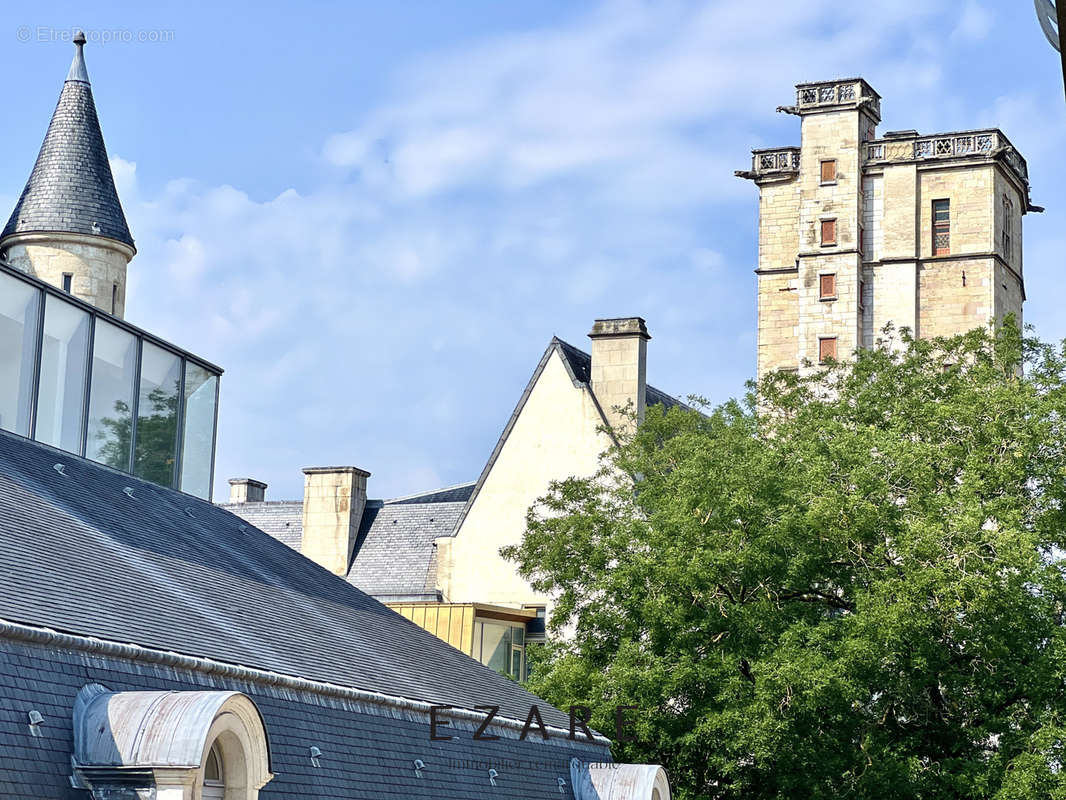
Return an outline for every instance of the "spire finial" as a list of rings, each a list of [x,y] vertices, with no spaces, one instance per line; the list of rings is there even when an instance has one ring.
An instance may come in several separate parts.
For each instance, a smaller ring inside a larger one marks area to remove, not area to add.
[[[83,51],[83,47],[87,41],[83,31],[79,29],[76,31],[72,41],[76,46],[76,52],[66,79],[68,81],[78,81],[88,84],[89,80],[84,60]]]

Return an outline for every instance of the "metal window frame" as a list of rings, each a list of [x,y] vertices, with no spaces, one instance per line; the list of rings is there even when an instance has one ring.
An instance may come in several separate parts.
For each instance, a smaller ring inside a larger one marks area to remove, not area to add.
[[[188,363],[196,364],[215,380],[211,444],[211,455],[207,500],[212,502],[216,466],[219,404],[222,369],[199,357],[113,315],[61,289],[0,262],[0,275],[8,275],[35,289],[36,323],[28,334],[34,337],[32,344],[34,348],[27,406],[29,417],[26,438],[36,441],[43,354],[43,334],[49,297],[86,312],[89,319],[81,403],[81,421],[76,451],[66,451],[83,458],[87,458],[97,325],[100,319],[133,336],[136,344],[131,415],[130,451],[125,472],[135,476],[144,344],[149,343],[178,358],[180,363],[176,428],[173,446],[174,466],[169,487],[182,492],[183,451],[185,432],[186,400],[185,385]],[[16,430],[11,430],[16,435],[22,435]]]

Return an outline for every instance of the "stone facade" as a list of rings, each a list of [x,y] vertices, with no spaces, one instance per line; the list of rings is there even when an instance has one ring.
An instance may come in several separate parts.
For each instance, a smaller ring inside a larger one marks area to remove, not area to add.
[[[134,254],[133,248],[123,243],[102,237],[60,232],[12,234],[3,240],[3,252],[10,265],[60,288],[65,288],[65,276],[69,276],[70,290],[73,295],[106,312],[122,318],[125,304],[127,266]]]
[[[526,511],[545,493],[551,481],[571,476],[587,476],[597,471],[599,454],[608,448],[611,440],[601,430],[605,420],[594,394],[575,382],[559,353],[552,349],[536,377],[482,481],[480,491],[472,501],[455,536],[437,539],[437,585],[444,599],[450,602],[477,602],[521,607],[525,605],[550,605],[550,599],[534,590],[499,553],[502,546],[519,544],[526,529]]]
[[[801,117],[801,146],[753,151],[753,169],[736,174],[754,180],[760,190],[758,274],[758,377],[774,370],[813,368],[827,354],[844,359],[857,348],[873,346],[888,324],[923,337],[958,334],[1014,314],[1020,324],[1024,288],[1022,276],[1021,216],[1031,209],[1026,163],[1002,133],[996,129],[920,136],[914,130],[875,135],[880,119],[880,97],[864,80],[860,78],[797,85],[797,105],[780,109]],[[934,230],[934,202],[946,219]]]

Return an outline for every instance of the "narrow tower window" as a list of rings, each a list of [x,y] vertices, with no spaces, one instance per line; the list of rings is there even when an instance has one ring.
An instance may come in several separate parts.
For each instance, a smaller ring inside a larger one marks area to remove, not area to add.
[[[820,180],[822,184],[835,183],[837,178],[836,160],[824,160],[820,162],[821,176]]]
[[[821,244],[824,246],[836,244],[836,219],[821,220]]]
[[[831,359],[835,360],[837,356],[837,337],[825,337],[819,339],[819,363],[824,364],[827,360]]]
[[[118,288],[117,284],[113,284],[111,302],[111,313],[113,316],[116,312],[117,306],[117,294]]]
[[[63,273],[62,280],[62,287],[65,292],[70,293],[72,290],[72,280],[73,276],[72,273]]]
[[[819,299],[824,300],[832,300],[836,299],[836,274],[824,274],[819,276]]]
[[[933,255],[937,256],[950,254],[950,201],[946,199],[932,201],[933,219]]]
[[[1006,195],[1003,195],[1003,223],[1002,236],[1003,254],[1006,259],[1010,260],[1012,253],[1013,202]]]

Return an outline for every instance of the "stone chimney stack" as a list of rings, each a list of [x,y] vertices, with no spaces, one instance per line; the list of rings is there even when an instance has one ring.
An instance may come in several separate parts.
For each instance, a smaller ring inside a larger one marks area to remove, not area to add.
[[[301,553],[337,575],[347,574],[367,498],[367,479],[371,473],[354,466],[304,468],[305,480]]]
[[[646,404],[646,379],[647,341],[651,338],[647,331],[645,320],[639,317],[597,319],[589,335],[591,342],[591,383],[592,389],[611,426],[622,431],[630,426],[630,419],[615,409],[629,407],[636,415],[637,423],[643,421]]]
[[[267,484],[251,478],[233,478],[228,481],[230,485],[230,504],[236,504],[258,502],[264,502]]]

